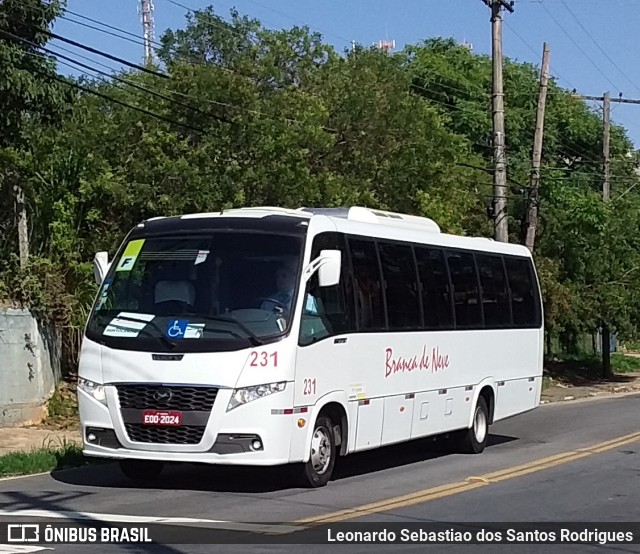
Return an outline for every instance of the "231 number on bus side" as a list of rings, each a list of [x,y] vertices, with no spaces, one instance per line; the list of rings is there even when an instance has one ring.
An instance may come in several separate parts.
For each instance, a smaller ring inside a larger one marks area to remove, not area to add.
[[[303,381],[303,395],[315,395],[317,390],[316,385],[316,378],[312,378],[312,379],[305,378]]]

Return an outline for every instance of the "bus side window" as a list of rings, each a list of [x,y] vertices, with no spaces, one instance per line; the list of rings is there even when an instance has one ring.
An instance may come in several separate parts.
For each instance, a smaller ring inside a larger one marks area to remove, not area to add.
[[[472,253],[464,252],[448,251],[447,257],[454,294],[454,301],[456,320],[456,328],[460,329],[471,328],[481,328],[483,324],[482,306],[480,302],[479,287],[474,257]]]
[[[534,283],[533,275],[530,261],[526,258],[504,257],[505,264],[507,271],[511,297],[513,316],[513,323],[515,327],[540,327],[540,317],[539,303],[537,300],[536,287]]]
[[[504,264],[501,256],[485,254],[477,254],[476,257],[482,292],[482,298],[485,322],[485,328],[503,328],[511,326],[512,320]]]
[[[307,345],[327,337],[355,331],[353,296],[348,259],[346,253],[344,237],[336,233],[322,233],[314,238],[311,255],[312,260],[319,256],[321,251],[327,249],[342,251],[342,267],[340,283],[331,287],[319,287],[318,280],[318,273],[314,274],[307,284],[303,306],[299,344]]]
[[[389,331],[421,328],[421,318],[419,302],[419,290],[416,278],[416,270],[411,246],[379,242],[379,250],[385,286]]]
[[[421,285],[424,317],[424,326],[425,330],[454,329],[454,314],[452,309],[451,288],[442,249],[415,247],[415,253]]]
[[[373,241],[354,239],[348,240],[354,274],[356,298],[358,313],[358,328],[359,332],[366,331],[380,330],[385,328],[385,317],[381,286],[381,282],[376,245]]]

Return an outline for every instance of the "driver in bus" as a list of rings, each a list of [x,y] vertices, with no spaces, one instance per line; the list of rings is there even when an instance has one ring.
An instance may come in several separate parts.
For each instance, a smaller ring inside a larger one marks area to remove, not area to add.
[[[296,281],[296,275],[297,265],[294,260],[285,260],[277,269],[275,273],[276,291],[263,300],[261,307],[262,310],[271,311],[283,311],[285,315],[289,313],[294,293]]]
[[[276,291],[263,300],[263,301],[260,309],[277,313],[282,311],[285,318],[288,319],[295,290],[297,273],[297,263],[295,259],[290,259],[283,262],[278,268],[275,273]],[[312,314],[317,313],[317,305],[315,300],[312,295],[307,295],[305,310]]]

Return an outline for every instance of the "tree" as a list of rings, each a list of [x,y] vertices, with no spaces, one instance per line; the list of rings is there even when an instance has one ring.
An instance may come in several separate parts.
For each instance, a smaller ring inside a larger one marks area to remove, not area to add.
[[[60,115],[65,103],[65,96],[61,87],[49,78],[56,75],[54,62],[39,55],[39,50],[49,39],[47,32],[49,27],[62,8],[60,1],[44,2],[37,0],[7,0],[0,4],[0,111],[3,115],[0,125],[0,175],[3,201],[0,205],[0,214],[8,216],[12,207],[8,199],[13,199],[17,209],[17,231],[21,266],[26,267],[29,250],[28,240],[27,199],[23,184],[20,168],[30,132],[35,126],[51,124]]]
[[[80,329],[94,290],[89,263],[96,250],[114,251],[124,235],[134,224],[149,217],[249,205],[316,206],[360,205],[425,215],[436,220],[445,231],[490,236],[491,168],[490,61],[448,40],[434,39],[392,55],[371,48],[340,55],[307,28],[267,31],[256,21],[233,14],[228,22],[209,9],[189,15],[185,28],[165,33],[159,62],[168,79],[131,70],[117,75],[117,80],[97,80],[81,83],[102,96],[79,93],[58,128],[33,121],[30,152],[19,159],[30,205],[38,217],[32,226],[33,251],[53,266],[70,297],[63,300],[76,316],[71,327]],[[541,197],[542,224],[535,254],[544,295],[547,330],[557,336],[594,331],[602,321],[629,335],[637,329],[637,274],[640,234],[633,214],[640,205],[635,156],[622,128],[612,128],[612,202],[605,206],[599,197],[601,117],[583,102],[551,82],[546,122]],[[533,66],[507,60],[505,76],[510,177],[509,211],[511,238],[517,242],[525,206],[534,131],[538,72]]]

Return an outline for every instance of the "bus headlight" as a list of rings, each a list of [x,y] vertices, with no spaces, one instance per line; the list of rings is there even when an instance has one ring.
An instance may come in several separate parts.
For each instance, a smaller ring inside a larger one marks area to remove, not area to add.
[[[286,387],[286,382],[277,382],[275,383],[266,384],[255,386],[247,387],[239,389],[235,389],[229,402],[227,409],[229,411],[237,407],[269,395],[279,392],[284,391]]]
[[[106,393],[104,385],[96,383],[92,381],[82,378],[78,378],[78,387],[98,401],[105,405],[107,405]]]

